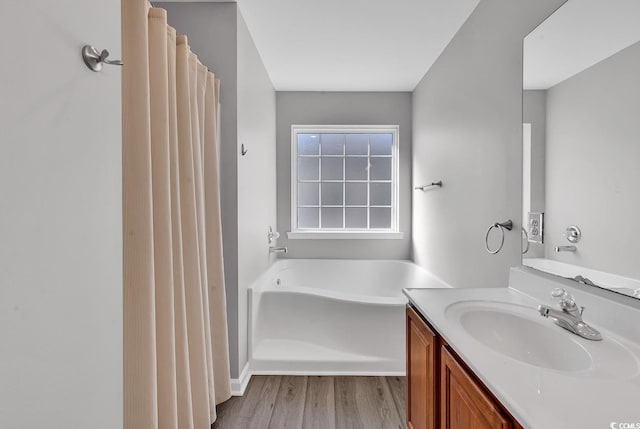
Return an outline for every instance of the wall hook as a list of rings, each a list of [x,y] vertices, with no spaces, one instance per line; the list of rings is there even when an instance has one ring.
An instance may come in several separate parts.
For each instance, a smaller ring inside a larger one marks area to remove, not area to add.
[[[109,51],[105,49],[100,52],[93,46],[89,45],[85,45],[82,49],[82,56],[85,63],[89,69],[95,72],[99,72],[103,69],[103,64],[116,65],[122,66],[123,62],[119,60],[108,60]]]
[[[248,149],[245,149],[245,148],[244,144],[241,144],[241,155],[244,156],[248,153]]]

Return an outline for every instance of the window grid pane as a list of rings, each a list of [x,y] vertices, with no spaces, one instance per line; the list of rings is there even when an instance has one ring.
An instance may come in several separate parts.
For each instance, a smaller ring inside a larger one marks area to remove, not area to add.
[[[349,154],[343,155],[327,154],[323,154],[322,157],[329,158],[362,158],[366,157],[375,158],[393,158],[393,155],[377,155],[373,154],[369,155],[365,154]],[[317,158],[321,156],[314,154],[308,155],[302,154],[298,154],[298,158]]]
[[[319,166],[319,181],[322,181],[322,158],[320,157],[318,158]],[[318,228],[322,228],[322,212],[321,208],[318,209],[319,215],[319,219]],[[321,194],[322,190],[320,185],[319,188],[319,199],[320,203],[322,201],[321,197],[323,196]],[[322,152],[322,148],[320,146],[320,153]]]
[[[298,170],[296,180],[298,187],[296,202],[298,217],[297,227],[301,229],[318,230],[390,230],[393,226],[395,213],[393,209],[395,192],[393,154],[387,141],[393,141],[393,134],[388,132],[380,133],[314,133],[313,137],[318,137],[319,143],[317,150],[308,133],[297,133],[297,160]],[[311,198],[309,192],[317,187],[317,199]],[[366,177],[358,175],[363,168],[366,172]],[[374,151],[372,146],[374,138],[376,147]],[[384,188],[383,198],[379,192]],[[355,187],[348,184],[363,184]],[[307,191],[301,194],[301,187]],[[313,218],[309,218],[310,213],[314,213]],[[305,150],[300,151],[304,144]],[[299,218],[305,213],[304,219]],[[303,194],[306,198],[300,199]],[[366,214],[366,227],[364,224]]]
[[[346,204],[346,183],[347,182],[343,181],[342,186],[342,194],[343,198],[342,205],[343,203],[342,214],[342,224],[343,228],[347,229],[346,222],[346,208],[344,207]],[[346,179],[346,158],[343,157],[342,162],[343,175],[343,179]],[[343,153],[346,153],[346,136],[344,136],[343,149]]]
[[[310,208],[331,207],[338,208],[342,207],[353,208],[368,208],[366,207],[375,208],[392,208],[392,206],[390,205],[335,205],[330,205],[327,204],[323,205],[299,205],[298,208]]]
[[[367,137],[367,156],[368,166],[366,170],[367,172],[367,182],[370,182],[371,158],[370,160],[371,150],[371,139],[369,134]],[[367,212],[367,229],[370,229],[370,209],[369,209],[365,212]],[[369,207],[370,203],[370,189],[369,191],[370,186],[368,184],[367,186],[367,204]]]

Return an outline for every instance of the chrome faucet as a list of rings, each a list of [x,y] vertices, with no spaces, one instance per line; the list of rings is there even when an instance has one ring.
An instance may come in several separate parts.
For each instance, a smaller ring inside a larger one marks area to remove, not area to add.
[[[269,253],[282,253],[286,254],[288,250],[287,251],[287,247],[269,247]]]
[[[544,317],[552,319],[555,324],[577,335],[589,340],[600,341],[602,337],[599,331],[585,323],[582,319],[582,315],[584,311],[585,307],[578,307],[573,298],[565,289],[557,288],[552,291],[551,295],[555,298],[560,299],[559,304],[560,310],[554,309],[550,307],[543,305],[538,306],[539,313]]]
[[[556,253],[563,252],[576,252],[577,248],[578,247],[571,245],[567,245],[569,246],[557,246],[555,247],[555,251]]]

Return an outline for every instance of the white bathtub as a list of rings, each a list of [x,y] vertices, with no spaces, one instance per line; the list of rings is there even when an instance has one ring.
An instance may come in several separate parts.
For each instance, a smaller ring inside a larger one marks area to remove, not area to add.
[[[277,262],[257,280],[249,291],[249,339],[250,367],[253,374],[378,375],[400,375],[405,373],[405,340],[404,311],[407,301],[400,291],[404,288],[441,288],[449,286],[418,266],[408,261],[338,260],[282,260]]]

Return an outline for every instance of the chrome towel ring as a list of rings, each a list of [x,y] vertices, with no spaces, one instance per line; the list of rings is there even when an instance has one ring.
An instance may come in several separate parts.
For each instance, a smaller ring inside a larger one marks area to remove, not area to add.
[[[504,244],[505,234],[505,229],[510,231],[513,227],[513,222],[510,220],[502,222],[497,222],[491,225],[488,229],[485,238],[485,243],[487,252],[491,254],[495,254],[499,253],[502,249]],[[495,250],[491,250],[489,246],[489,238],[491,231],[495,228],[501,231],[501,238],[499,247]]]

